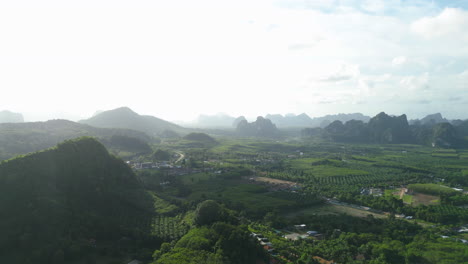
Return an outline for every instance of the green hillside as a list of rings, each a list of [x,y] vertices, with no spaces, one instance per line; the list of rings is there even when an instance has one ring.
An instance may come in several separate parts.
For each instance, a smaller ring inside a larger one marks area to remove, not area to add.
[[[0,256],[7,259],[12,259],[13,263],[54,263],[49,261],[57,257],[57,263],[62,263],[67,260],[82,259],[92,253],[93,243],[103,243],[117,240],[122,237],[133,237],[148,231],[138,229],[133,223],[143,216],[152,214],[152,199],[142,188],[134,173],[124,162],[108,153],[104,146],[92,138],[85,137],[64,142],[51,149],[19,157],[0,163],[0,245]]]
[[[148,143],[154,140],[144,133],[139,131],[124,129],[120,129],[98,128],[66,120],[51,120],[44,122],[12,123],[0,124],[0,160],[11,158],[17,155],[24,154],[52,147],[65,140],[83,136],[90,136],[95,137],[108,148],[123,150],[136,153],[148,151]],[[127,144],[128,141],[138,141],[139,144]]]

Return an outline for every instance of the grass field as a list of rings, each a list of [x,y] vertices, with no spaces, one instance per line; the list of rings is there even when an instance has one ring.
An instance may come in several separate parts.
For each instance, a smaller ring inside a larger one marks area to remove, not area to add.
[[[413,196],[411,195],[406,195],[406,193],[403,197],[403,199],[402,199],[404,203],[411,205],[413,201]]]

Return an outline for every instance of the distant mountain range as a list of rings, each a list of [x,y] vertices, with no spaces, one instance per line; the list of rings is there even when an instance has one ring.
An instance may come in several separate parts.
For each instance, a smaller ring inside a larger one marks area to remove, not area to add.
[[[459,121],[450,123],[439,114],[430,115],[420,120],[413,121],[411,125],[408,123],[406,115],[396,116],[391,116],[381,112],[366,123],[356,120],[351,120],[344,123],[338,120],[334,121],[323,129],[319,128],[307,128],[302,131],[302,135],[306,137],[320,137],[334,141],[339,142],[384,143],[400,144],[404,143],[428,145],[443,147],[461,147],[467,145],[466,138],[468,135],[468,121]]]
[[[116,109],[100,112],[99,112],[89,119],[79,121],[79,123],[86,124],[97,127],[106,128],[117,128],[130,129],[140,131],[152,136],[157,136],[167,130],[171,130],[177,132],[181,132],[186,130],[180,126],[153,116],[141,115],[138,114],[127,107],[122,107]]]
[[[325,128],[333,122],[338,121],[345,123],[351,120],[361,121],[367,123],[370,121],[371,117],[358,113],[354,113],[346,114],[342,113],[338,114],[312,118],[303,113],[298,115],[292,114],[280,115],[282,114],[268,114],[264,116],[265,119],[269,119],[278,128],[307,128],[318,127]],[[237,118],[224,114],[220,114],[216,115],[201,115],[196,122],[190,125],[194,127],[207,128],[236,128],[241,120],[247,120],[243,115]],[[439,113],[435,113],[426,116],[420,119],[409,120],[408,125],[433,125],[447,122],[452,124],[463,121],[461,120],[449,120],[445,118]]]
[[[289,114],[284,116],[277,114],[272,115],[268,113],[265,118],[269,119],[280,128],[293,127],[324,127],[328,125],[334,121],[338,120],[342,122],[346,122],[350,120],[356,120],[368,122],[371,118],[360,113],[359,113],[328,115],[322,117],[310,118],[307,114],[303,113],[299,115]]]
[[[324,127],[336,120],[340,120],[342,123],[350,120],[359,120],[365,122],[369,122],[370,117],[364,115],[359,113],[349,114],[328,115],[323,117],[310,118],[307,114],[303,113],[298,115],[290,114],[285,115],[277,114],[268,114],[264,116],[265,119],[269,119],[273,123],[279,128],[291,128],[320,127]],[[194,124],[190,125],[194,127],[207,128],[236,128],[238,124],[241,120],[246,120],[244,116],[241,116],[237,118],[224,114],[217,115],[201,115]]]
[[[24,118],[22,114],[21,113],[17,113],[11,112],[7,110],[3,110],[5,111],[0,111],[0,123],[20,123],[24,122]]]

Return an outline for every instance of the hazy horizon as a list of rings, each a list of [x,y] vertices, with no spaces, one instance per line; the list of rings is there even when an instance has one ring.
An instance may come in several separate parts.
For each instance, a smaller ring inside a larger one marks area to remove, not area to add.
[[[268,114],[305,113],[312,117],[343,113],[362,113],[371,117],[382,111],[394,115],[406,114],[412,119],[439,112],[449,119],[468,118],[463,111],[468,105],[468,3],[463,1],[353,1],[323,0],[195,1],[115,1],[105,0],[69,2],[55,0],[25,1],[0,2],[0,84],[1,90],[0,109],[23,113],[26,121],[34,121],[61,118],[76,120],[90,117],[97,111],[127,106],[139,114],[155,116],[169,121],[190,122],[201,114],[212,115],[222,112],[235,117],[243,115],[249,118]]]
[[[96,114],[101,112],[115,109],[106,109],[104,110],[97,110],[92,114],[88,116],[81,115],[69,114],[65,112],[49,113],[42,114],[30,113],[22,113],[25,122],[38,122],[51,120],[56,119],[63,119],[77,122],[78,121],[90,118]],[[197,125],[198,119],[201,116],[212,116],[210,117],[219,116],[227,116],[236,118],[242,116],[243,116],[249,121],[255,121],[258,116],[262,116],[264,117],[269,114],[279,114],[283,116],[292,115],[299,115],[303,113],[279,113],[275,112],[249,116],[247,115],[231,115],[227,113],[223,113],[221,112],[213,114],[206,114],[202,113],[198,115],[193,119],[179,120],[175,120],[165,119],[157,115],[151,114],[140,113],[136,112],[137,114],[142,115],[148,115],[160,118],[170,122],[178,124],[183,126],[185,125],[190,126]],[[372,117],[376,115],[381,112],[384,112],[392,116],[400,115],[406,113],[400,113],[396,114],[383,110],[378,112],[369,114],[358,112],[340,112],[332,113],[321,115],[313,116],[306,113],[310,118],[316,118],[323,117],[327,115],[350,114],[360,113],[366,116]],[[428,115],[439,113],[437,112],[427,112],[429,113],[419,116],[407,116],[408,120],[420,119]],[[468,115],[460,118],[454,118],[447,116],[443,113],[441,113],[443,117],[450,120],[459,119],[468,119]],[[0,109],[0,112],[5,110],[10,111],[9,109]],[[136,110],[129,108],[134,111]]]

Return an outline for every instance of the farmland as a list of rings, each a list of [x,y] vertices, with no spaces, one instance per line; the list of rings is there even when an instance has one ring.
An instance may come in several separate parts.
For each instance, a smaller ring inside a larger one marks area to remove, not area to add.
[[[433,261],[420,263],[443,263],[438,260],[462,259],[465,236],[461,231],[468,221],[468,197],[464,191],[468,185],[467,177],[468,166],[462,157],[465,150],[442,149],[413,145],[344,144],[318,141],[292,140],[288,142],[219,137],[215,143],[194,143],[186,139],[172,139],[155,143],[152,147],[161,153],[166,151],[169,161],[154,161],[155,154],[142,154],[122,165],[130,175],[134,173],[137,192],[127,194],[125,187],[103,206],[126,204],[126,206],[111,206],[106,216],[106,225],[122,226],[122,235],[115,236],[105,228],[101,228],[111,240],[94,239],[94,232],[83,242],[90,254],[100,255],[96,264],[115,259],[104,254],[113,254],[120,260],[142,259],[145,264],[155,259],[166,261],[183,250],[185,256],[196,256],[182,248],[205,248],[204,253],[213,257],[214,248],[239,248],[239,252],[259,249],[257,258],[265,260],[273,258],[280,263],[307,263],[311,258],[348,263],[373,263],[384,255],[385,260],[379,263],[404,263],[407,256],[429,259],[426,245],[430,244],[435,256]],[[265,235],[252,246],[247,232],[261,232]],[[456,249],[448,255],[441,251],[449,246]],[[209,204],[207,214],[201,209],[203,204]],[[106,187],[95,188],[96,194]],[[121,200],[126,194],[133,199]],[[442,236],[451,241],[439,241]],[[362,255],[367,259],[357,261]],[[66,246],[67,253],[72,246]],[[231,257],[243,256],[239,253]]]

